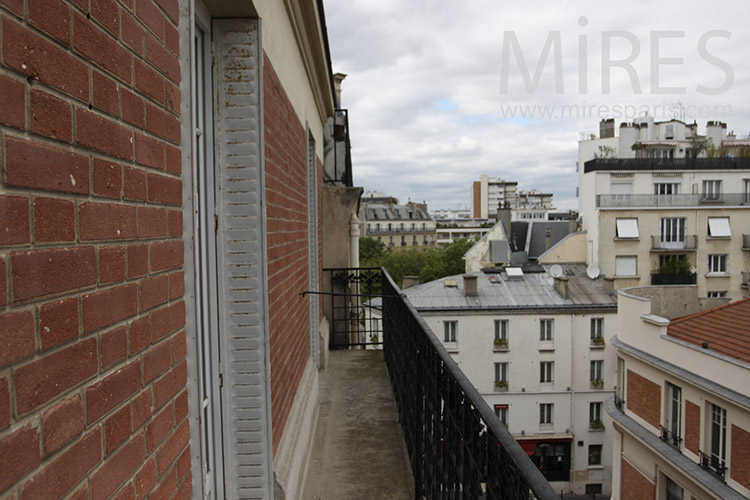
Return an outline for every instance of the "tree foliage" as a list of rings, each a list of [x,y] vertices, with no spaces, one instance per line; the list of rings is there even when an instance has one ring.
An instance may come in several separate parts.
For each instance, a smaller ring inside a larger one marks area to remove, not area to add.
[[[442,248],[414,249],[395,249],[387,248],[383,243],[371,238],[360,238],[360,266],[365,267],[384,267],[396,283],[401,287],[404,276],[419,276],[420,284],[447,276],[464,273],[466,267],[462,257],[475,243],[471,240],[459,239]]]

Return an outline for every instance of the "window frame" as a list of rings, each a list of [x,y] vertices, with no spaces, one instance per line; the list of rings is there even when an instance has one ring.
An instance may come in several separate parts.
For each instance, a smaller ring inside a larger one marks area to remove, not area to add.
[[[540,376],[539,380],[541,384],[549,384],[554,383],[554,361],[540,361]]]
[[[702,187],[701,198],[705,200],[720,200],[722,193],[722,180],[718,179],[707,179],[702,181]]]
[[[598,380],[603,380],[603,360],[590,360],[590,381],[592,382]]]
[[[494,379],[496,384],[503,382],[507,384],[508,382],[508,372],[509,362],[494,362]]]
[[[590,318],[590,340],[599,339],[603,339],[603,326],[604,318],[602,317]]]
[[[508,426],[508,416],[509,404],[494,404],[494,410],[495,414],[506,427]]]
[[[680,190],[681,182],[677,181],[678,182],[654,182],[654,195],[659,196],[669,196],[678,195]]]
[[[602,422],[602,402],[589,402],[589,423],[591,424],[597,421]]]
[[[708,254],[708,274],[720,275],[724,275],[728,274],[728,254]]]
[[[444,344],[457,344],[457,320],[444,320]]]
[[[540,412],[539,425],[552,425],[554,417],[554,403],[540,403],[539,408],[540,408]]]
[[[509,329],[509,319],[494,319],[494,340],[503,340],[508,341]]]
[[[603,444],[590,444],[588,448],[588,466],[602,466]]]
[[[717,238],[726,239],[731,238],[732,234],[731,233],[730,217],[708,217],[707,222],[707,236],[710,238]]]
[[[685,243],[687,240],[687,217],[660,217],[659,241],[662,243]]]
[[[638,277],[638,257],[630,255],[623,255],[621,256],[615,256],[615,277]],[[631,266],[628,264],[628,269],[634,267],[635,274],[627,274],[618,272],[618,270],[625,266],[625,262],[629,263],[631,262],[635,265]],[[618,265],[618,262],[624,263],[622,265]]]
[[[638,218],[616,218],[616,239],[638,240],[640,237],[638,223]]]
[[[554,339],[554,318],[544,318],[539,320],[540,328],[540,342],[552,342]]]

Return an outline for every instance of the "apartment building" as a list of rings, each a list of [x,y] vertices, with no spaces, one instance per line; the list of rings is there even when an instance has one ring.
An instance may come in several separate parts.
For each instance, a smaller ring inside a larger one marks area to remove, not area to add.
[[[486,219],[492,217],[500,205],[504,206],[515,207],[517,202],[518,195],[517,191],[518,183],[482,174],[479,181],[472,182],[471,197],[471,208],[473,217],[476,218]]]
[[[614,423],[612,499],[666,499],[670,500],[743,499],[750,495],[750,398],[747,391],[750,378],[750,298],[686,315],[685,311],[704,308],[707,304],[699,304],[696,286],[627,288],[619,291],[617,336],[612,340],[617,352],[617,395],[605,405]]]
[[[323,163],[324,151],[347,135],[339,123],[321,1],[310,0],[225,2],[217,0],[59,1],[1,2],[0,119],[0,348],[0,498],[298,498],[316,414],[319,368],[324,366],[328,320],[317,296],[302,293],[321,289],[322,266],[351,266],[348,232],[361,190],[350,186],[351,171]]]
[[[550,482],[556,491],[609,494],[611,474],[611,425],[603,410],[604,401],[613,395],[615,355],[609,339],[615,334],[616,305],[603,280],[587,278],[585,264],[561,266],[557,279],[550,275],[548,266],[507,267],[445,278],[402,290],[408,299],[435,333],[462,370]]]
[[[437,241],[436,224],[429,215],[426,205],[410,202],[405,205],[400,205],[396,199],[388,197],[386,202],[382,202],[380,198],[375,201],[369,197],[365,197],[362,202],[359,217],[362,227],[360,235],[373,238],[391,248],[398,248],[421,249],[434,247]]]
[[[535,189],[518,191],[516,205],[512,212],[512,220],[517,221],[548,220],[550,212],[555,210],[552,203],[553,194],[541,192]]]
[[[698,135],[697,125],[687,125],[678,121],[656,122],[645,116],[642,121],[622,124],[616,137],[612,120],[602,121],[599,138],[589,137],[579,142],[579,204],[582,226],[587,235],[587,262],[598,266],[605,277],[613,279],[616,289],[634,286],[696,283],[701,296],[740,298],[748,295],[748,271],[750,267],[750,159],[741,156],[750,142],[727,133],[725,124],[709,122],[704,136]]]

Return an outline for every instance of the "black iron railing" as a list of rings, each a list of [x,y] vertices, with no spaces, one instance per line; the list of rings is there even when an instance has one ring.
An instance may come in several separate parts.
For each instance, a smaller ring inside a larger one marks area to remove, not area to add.
[[[655,158],[638,158],[634,159],[593,159],[584,163],[584,173],[595,171],[635,171],[672,170],[741,170],[750,169],[750,159],[746,158],[675,158],[671,159]]]
[[[725,461],[716,456],[703,453],[705,452],[699,451],[699,465],[706,470],[722,481],[725,481],[725,472],[726,470]]]
[[[530,499],[551,500],[559,498],[544,477],[456,364],[428,326],[387,274],[382,273],[384,354],[414,475],[416,499]]]
[[[331,332],[329,345],[331,349],[355,348],[382,348],[382,340],[381,287],[384,271],[380,268],[324,268],[324,274],[329,281],[330,289],[330,304]]]
[[[327,148],[326,159],[324,167],[324,181],[328,183],[333,183],[350,187],[353,186],[350,136],[349,131],[348,110],[342,109],[337,109],[334,114],[331,146]]]
[[[683,439],[679,435],[664,427],[660,425],[661,435],[661,439],[676,449],[680,451],[681,444]]]
[[[683,285],[696,284],[697,277],[696,273],[677,274],[663,273],[652,273],[651,278],[651,285]]]
[[[625,406],[625,400],[620,397],[616,394],[614,397],[614,402],[616,407],[622,412],[624,412]]]

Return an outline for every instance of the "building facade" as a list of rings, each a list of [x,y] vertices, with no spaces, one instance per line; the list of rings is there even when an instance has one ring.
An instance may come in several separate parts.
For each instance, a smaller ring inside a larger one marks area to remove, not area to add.
[[[582,226],[587,235],[587,262],[598,266],[604,276],[613,279],[616,288],[650,285],[696,283],[701,296],[724,296],[737,299],[747,295],[747,272],[750,267],[750,165],[749,159],[727,156],[740,151],[742,141],[726,134],[726,125],[709,122],[705,136],[697,135],[697,126],[675,121],[660,123],[645,118],[643,123],[621,125],[619,138],[614,136],[614,122],[603,122],[599,138],[590,138],[579,142],[579,203]],[[707,157],[716,151],[726,155],[722,157]]]
[[[608,293],[602,280],[590,280],[585,273],[585,265],[564,266],[564,275],[554,279],[542,266],[525,272],[519,268],[449,277],[409,288],[403,291],[466,375],[551,483],[555,491],[609,494],[611,473],[611,425],[603,410],[604,401],[613,395],[615,356],[609,340],[614,334],[616,313],[614,298]]]
[[[515,207],[517,201],[518,195],[517,191],[518,183],[482,174],[479,181],[473,182],[471,193],[471,207],[473,217],[485,219],[493,217],[500,204],[504,206]]]
[[[337,111],[321,2],[311,0],[227,2],[209,0],[2,2],[2,60],[0,66],[0,139],[3,149],[0,188],[0,404],[0,495],[4,498],[298,498],[318,399],[317,375],[325,360],[327,318],[319,298],[302,292],[319,290],[327,246],[349,248],[348,221],[356,215],[359,192],[323,166],[324,149],[340,135],[326,133]],[[323,241],[324,227],[337,225],[328,214],[342,212],[344,241]],[[335,264],[352,265],[348,251]]]
[[[375,239],[390,248],[403,248],[416,249],[433,248],[437,242],[436,229],[436,224],[429,215],[425,205],[412,202],[402,205],[395,203],[387,203],[373,202],[370,198],[366,198],[362,204],[359,217],[363,228],[361,235]]]
[[[620,290],[618,301],[618,333],[613,342],[617,350],[617,396],[605,406],[614,423],[613,465],[613,500],[634,498],[653,499],[744,499],[750,494],[750,401],[747,391],[747,382],[750,378],[750,300],[746,299],[670,320],[691,301],[680,288],[697,297],[696,286],[632,288]],[[678,296],[686,299],[676,304]]]

